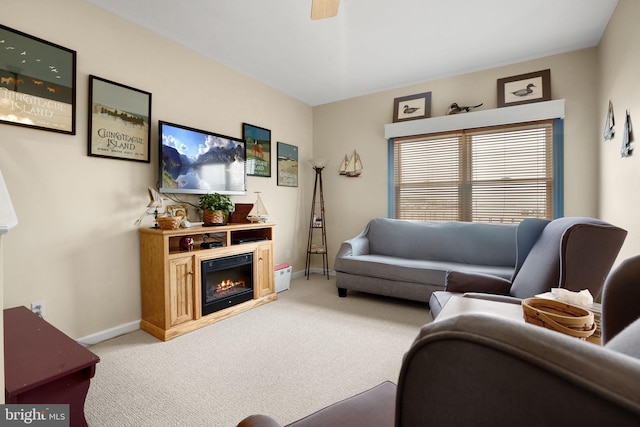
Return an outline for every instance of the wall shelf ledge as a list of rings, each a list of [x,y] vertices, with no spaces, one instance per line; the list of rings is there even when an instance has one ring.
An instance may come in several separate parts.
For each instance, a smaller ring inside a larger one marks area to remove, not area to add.
[[[442,132],[502,125],[540,120],[564,118],[565,114],[565,100],[561,99],[486,110],[473,111],[468,113],[449,115],[388,124],[384,125],[386,139]]]

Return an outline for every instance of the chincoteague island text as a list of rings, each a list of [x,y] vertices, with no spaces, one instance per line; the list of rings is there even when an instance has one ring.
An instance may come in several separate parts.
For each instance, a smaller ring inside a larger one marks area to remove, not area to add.
[[[66,130],[72,129],[72,105],[24,93],[16,92],[0,86],[0,119],[13,122],[47,127]]]

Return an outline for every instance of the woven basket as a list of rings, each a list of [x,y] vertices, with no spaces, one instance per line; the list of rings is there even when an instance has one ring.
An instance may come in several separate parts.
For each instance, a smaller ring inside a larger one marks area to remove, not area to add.
[[[166,230],[178,229],[179,228],[183,218],[179,216],[175,216],[177,217],[157,217],[156,221],[157,221],[159,228]]]
[[[203,220],[204,224],[223,224],[225,221],[225,216],[223,210],[217,210],[213,211],[209,210],[203,210]]]
[[[585,339],[592,335],[596,329],[596,324],[594,321],[594,314],[585,308],[555,300],[543,298],[529,298],[522,301],[524,321],[533,324],[564,333],[568,335],[582,339]]]

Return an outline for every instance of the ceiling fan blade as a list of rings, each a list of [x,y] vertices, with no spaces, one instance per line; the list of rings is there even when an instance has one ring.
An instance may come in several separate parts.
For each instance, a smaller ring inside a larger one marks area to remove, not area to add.
[[[339,5],[339,0],[312,0],[311,19],[314,20],[328,18],[336,16],[338,11]]]

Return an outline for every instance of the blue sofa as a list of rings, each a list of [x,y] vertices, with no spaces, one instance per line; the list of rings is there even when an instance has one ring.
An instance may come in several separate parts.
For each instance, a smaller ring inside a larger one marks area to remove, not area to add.
[[[495,224],[466,222],[414,221],[378,218],[370,221],[358,235],[342,243],[336,256],[334,267],[339,295],[343,297],[347,295],[347,290],[352,290],[424,302],[428,302],[433,291],[444,290],[447,271],[456,271],[480,273],[507,279],[513,276],[517,267],[527,255],[533,243],[549,221],[540,219],[526,219],[519,224]]]
[[[517,300],[548,291],[555,286],[574,290],[589,289],[594,297],[598,295],[625,239],[627,231],[598,219],[586,217],[563,217],[551,221],[543,219],[528,218],[517,224],[495,224],[463,222],[413,221],[378,218],[369,222],[363,231],[353,238],[342,243],[335,260],[336,285],[340,296],[345,298],[348,290],[352,290],[425,302],[429,302],[434,319],[453,292],[476,296]]]

